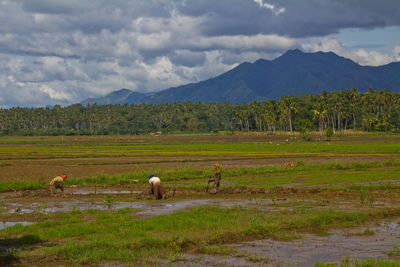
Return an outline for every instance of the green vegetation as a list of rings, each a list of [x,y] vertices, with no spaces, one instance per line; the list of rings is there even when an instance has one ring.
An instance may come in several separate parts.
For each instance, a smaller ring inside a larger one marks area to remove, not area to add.
[[[400,246],[396,246],[392,249],[394,250],[389,251],[388,255],[393,258],[400,258]]]
[[[321,263],[317,263],[313,266],[316,267],[352,267],[350,266],[359,267],[399,267],[400,263],[398,262],[383,260],[372,259],[360,260],[356,259],[351,262],[350,261],[346,261],[339,265],[338,264],[334,264],[328,263],[329,264]]]
[[[336,184],[387,180],[391,179],[396,180],[400,178],[397,173],[400,166],[400,161],[396,161],[390,160],[390,166],[385,162],[363,162],[343,163],[307,164],[302,163],[294,168],[288,168],[284,166],[271,166],[239,168],[224,168],[223,173],[223,182],[237,186],[245,186],[251,188],[273,188],[280,185],[296,183],[300,186],[312,184],[316,185],[330,183],[322,187],[339,188],[344,188],[355,190],[361,190],[360,197],[361,203],[374,202],[373,196],[368,193],[369,190],[379,189],[398,188],[399,186],[390,184],[364,185],[353,185],[341,186]],[[166,186],[201,189],[205,186],[205,178],[213,175],[213,170],[209,168],[190,167],[172,168],[159,167],[161,168],[152,168],[152,171],[162,178]],[[66,180],[65,185],[73,185],[88,186],[93,185],[136,185],[138,180],[140,184],[147,184],[149,170],[139,170],[129,173],[109,176],[105,175],[97,175],[89,177],[75,178],[70,178]],[[38,181],[6,181],[0,183],[0,192],[26,190],[43,188],[47,188],[47,183]]]
[[[338,156],[351,157],[363,155],[376,156],[398,155],[400,151],[400,144],[396,135],[392,140],[386,141],[382,136],[378,141],[371,136],[365,135],[365,141],[351,144],[352,136],[350,135],[345,143],[339,141],[334,144],[326,142],[303,142],[295,136],[282,136],[281,141],[267,142],[261,139],[257,142],[238,141],[240,138],[221,140],[219,138],[199,139],[189,137],[173,139],[153,138],[149,136],[136,139],[132,137],[121,138],[101,137],[66,137],[62,140],[58,137],[47,137],[43,140],[36,137],[15,138],[9,137],[0,137],[0,158],[1,162],[0,168],[15,165],[12,160],[34,159],[81,158],[115,158],[138,157],[142,158],[140,162],[150,162],[155,157],[161,158],[162,163],[181,158],[181,162],[211,159],[238,159],[242,158],[289,157],[297,158]],[[79,161],[80,165],[89,164],[85,161]]]
[[[312,137],[312,142],[297,135],[273,135],[260,133],[226,136],[222,135],[102,136],[0,137],[0,168],[1,172],[0,192],[42,188],[46,190],[50,177],[65,169],[69,176],[64,185],[105,187],[111,191],[88,196],[68,194],[51,197],[43,189],[32,192],[8,193],[0,195],[0,217],[6,221],[37,221],[29,226],[17,225],[0,230],[0,246],[9,248],[0,254],[0,265],[16,263],[23,265],[32,261],[38,265],[50,258],[57,265],[117,264],[158,265],[174,265],[175,261],[185,260],[186,252],[197,254],[212,254],[216,257],[241,257],[241,261],[257,264],[273,261],[273,255],[262,257],[234,249],[230,245],[238,242],[265,239],[293,240],[307,233],[326,235],[341,228],[363,226],[352,234],[364,236],[381,234],[374,227],[384,220],[397,222],[400,215],[399,203],[400,137],[393,134],[369,133],[339,135],[336,131],[328,142],[323,134],[306,132]],[[130,208],[115,210],[123,202],[139,201],[145,207],[155,205],[170,207],[182,200],[188,201],[221,203],[221,206],[203,206],[152,218],[137,217],[146,214]],[[177,192],[174,198],[155,203],[144,194],[112,194],[113,186],[128,192],[148,190],[148,173],[154,173],[161,178],[168,193]],[[222,164],[222,184],[218,194],[210,195],[205,192],[208,177],[214,176],[213,162]],[[347,261],[342,266],[396,266],[389,261]],[[70,203],[69,213],[45,213],[56,204]],[[18,212],[31,201],[35,203],[32,213],[26,214]],[[82,209],[101,206],[105,211],[95,210],[81,211],[79,204],[89,204]],[[399,248],[388,252],[390,260],[398,260]],[[296,129],[296,117],[292,116],[292,130]],[[329,266],[327,262],[315,266]],[[242,202],[244,206],[231,206]],[[92,188],[82,188],[91,192]]]
[[[229,134],[233,131],[254,131],[265,132],[286,131],[292,132],[296,131],[305,133],[311,130],[318,130],[322,133],[326,129],[326,136],[329,140],[337,131],[344,132],[350,127],[354,130],[377,131],[387,132],[392,131],[399,132],[400,122],[399,94],[390,92],[386,90],[378,91],[371,89],[365,93],[358,92],[356,89],[342,91],[324,92],[320,95],[284,96],[279,101],[269,100],[261,103],[257,102],[240,104],[223,103],[193,103],[189,101],[178,103],[127,105],[89,105],[85,107],[79,104],[72,105],[67,107],[56,106],[52,109],[48,108],[22,108],[0,109],[0,135],[34,135],[38,136],[51,135],[97,135],[120,134],[147,134],[151,132],[176,133],[191,133],[225,131]]]
[[[362,185],[339,185],[346,183],[369,182],[383,180],[395,180],[400,179],[397,172],[400,168],[400,161],[391,160],[384,162],[363,162],[341,163],[336,162],[320,164],[307,164],[301,163],[292,168],[288,168],[284,166],[272,166],[237,168],[223,168],[223,183],[227,183],[235,186],[244,186],[250,188],[275,188],[276,186],[295,183],[300,186],[305,185],[318,185],[329,188],[336,189],[344,188],[354,190],[360,190],[360,202],[372,204],[375,200],[373,195],[369,193],[370,190],[389,189],[399,188],[399,186],[390,184]],[[213,175],[213,169],[209,168],[191,167],[172,168],[160,167],[158,168],[152,168],[152,171],[162,178],[163,182],[168,186],[198,189],[203,189],[206,182],[205,178]],[[88,177],[76,178],[70,178],[65,181],[65,185],[78,185],[82,186],[101,185],[136,185],[138,180],[140,184],[147,184],[149,170],[138,170],[130,173],[109,176],[105,175],[97,175]],[[0,183],[0,192],[32,189],[47,188],[47,183],[38,181],[6,181]]]
[[[31,257],[40,258],[53,257],[69,260],[82,264],[117,260],[122,262],[153,263],[158,257],[167,258],[175,257],[188,250],[216,254],[228,254],[231,250],[215,247],[221,245],[240,241],[267,238],[288,240],[299,237],[301,232],[312,232],[323,233],[335,227],[352,227],[361,225],[367,222],[385,218],[400,216],[400,209],[392,208],[375,209],[363,212],[355,211],[351,212],[323,208],[319,209],[305,209],[301,208],[272,213],[265,212],[258,208],[246,209],[240,207],[226,208],[211,206],[203,206],[186,211],[178,212],[173,214],[146,219],[138,219],[131,215],[130,210],[116,211],[98,211],[92,210],[85,212],[77,211],[47,216],[47,220],[33,225],[10,227],[0,231],[0,237],[13,238],[26,245],[26,250],[18,251],[17,256],[22,258]],[[41,241],[53,243],[50,247],[45,246],[31,251],[28,246]],[[75,238],[81,238],[78,243]]]
[[[47,184],[47,183],[42,182],[38,181],[7,181],[3,182],[0,182],[0,192],[14,191],[14,190],[18,191],[23,190],[30,190],[42,188],[46,188]]]

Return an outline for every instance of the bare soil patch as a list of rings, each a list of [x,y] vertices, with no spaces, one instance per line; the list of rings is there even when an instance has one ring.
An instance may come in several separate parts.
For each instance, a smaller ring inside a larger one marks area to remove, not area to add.
[[[343,163],[357,161],[361,162],[374,161],[386,161],[392,159],[400,159],[400,155],[396,156],[343,156],[339,157],[325,156],[300,158],[298,157],[269,157],[226,159],[194,159],[172,158],[166,160],[165,157],[153,157],[152,161],[148,161],[144,159],[119,157],[95,159],[96,158],[67,159],[47,160],[49,161],[38,160],[10,161],[12,165],[4,166],[0,166],[0,181],[18,180],[31,181],[49,181],[56,175],[63,173],[68,173],[70,178],[85,177],[99,175],[114,175],[127,173],[145,169],[150,171],[152,167],[175,167],[177,168],[186,166],[197,167],[207,167],[212,168],[213,164],[217,161],[223,166],[228,168],[233,167],[237,168],[242,167],[271,166],[277,165],[283,166],[288,162],[293,162],[302,161],[306,163],[313,164],[338,161]]]

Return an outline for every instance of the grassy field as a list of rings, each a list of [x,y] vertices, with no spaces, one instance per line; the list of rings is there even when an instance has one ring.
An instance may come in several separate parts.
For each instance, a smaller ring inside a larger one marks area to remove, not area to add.
[[[132,195],[111,196],[105,195],[82,197],[67,194],[62,198],[51,198],[44,190],[52,177],[65,172],[69,175],[65,185],[81,188],[96,186],[126,188],[133,190],[147,190],[148,173],[154,173],[161,178],[167,190],[177,189],[176,198],[167,202],[212,198],[223,203],[235,199],[242,199],[243,205],[210,205],[194,207],[169,214],[145,218],[132,208],[101,210],[96,209],[80,210],[79,205],[71,211],[48,213],[38,210],[31,214],[10,213],[5,209],[0,211],[0,219],[12,221],[32,220],[37,223],[26,226],[18,225],[0,230],[0,259],[3,264],[42,265],[50,260],[56,264],[75,265],[124,264],[180,266],[179,261],[189,255],[210,255],[241,258],[250,264],[271,264],[271,255],[261,256],[245,254],[229,245],[241,242],[266,239],[279,240],[299,240],[305,234],[325,235],[336,229],[356,229],[378,225],[383,220],[400,221],[400,136],[367,134],[338,135],[327,141],[315,134],[312,141],[304,141],[298,136],[257,134],[235,136],[216,135],[158,136],[42,137],[0,137],[0,193],[0,203],[48,202],[65,200],[90,201],[94,198],[106,201],[144,201],[150,205],[155,201],[137,199]],[[387,252],[388,259],[353,259],[342,266],[399,266],[396,262],[400,254],[394,249]],[[218,161],[222,166],[222,187],[217,195],[205,193],[207,178],[213,176],[213,163]],[[366,229],[361,235],[378,234]],[[327,263],[319,262],[314,266],[332,266]],[[287,162],[293,162],[294,167],[285,167]],[[24,190],[34,190],[28,194]]]
[[[90,136],[76,137],[0,137],[0,182],[9,181],[39,181],[44,182],[61,173],[68,173],[70,178],[86,178],[90,176],[113,175],[135,173],[142,171],[153,172],[166,168],[172,168],[181,169],[185,167],[207,169],[216,161],[221,162],[225,168],[235,167],[282,166],[287,162],[322,163],[336,161],[341,163],[352,162],[400,160],[400,137],[396,135],[383,135],[364,134],[360,135],[342,135],[334,138],[330,141],[319,140],[319,135],[314,136],[315,141],[305,142],[299,136],[276,135],[240,135],[226,136],[222,135],[154,136],[104,136],[94,137]]]
[[[400,216],[400,209],[384,209],[366,212],[346,212],[333,210],[328,208],[320,209],[312,209],[305,207],[290,211],[284,209],[274,213],[266,213],[258,209],[246,209],[238,207],[223,209],[212,206],[204,206],[187,211],[148,219],[138,219],[127,209],[111,212],[98,211],[76,212],[69,214],[57,214],[53,216],[63,218],[62,220],[44,221],[30,226],[9,228],[3,231],[3,235],[16,235],[21,236],[12,242],[23,244],[35,244],[39,243],[59,244],[55,246],[44,246],[37,250],[23,252],[21,256],[46,258],[50,255],[57,258],[72,260],[83,264],[114,260],[126,262],[158,263],[153,259],[178,257],[182,253],[189,250],[198,252],[219,253],[225,253],[215,249],[215,245],[222,248],[224,244],[242,241],[268,238],[288,240],[300,237],[302,232],[315,232],[322,234],[335,227],[354,227],[373,220]]]
[[[400,160],[375,161],[361,162],[355,161],[351,163],[341,163],[337,161],[317,164],[305,164],[302,160],[295,162],[294,167],[290,168],[283,166],[236,167],[228,168],[224,168],[224,183],[233,187],[242,186],[253,188],[269,188],[280,185],[305,186],[315,185],[320,186],[336,186],[354,183],[377,182],[383,180],[399,180],[400,164]],[[148,175],[151,172],[157,173],[158,176],[162,177],[166,185],[178,188],[186,188],[199,189],[203,188],[205,179],[213,176],[213,169],[208,167],[155,167],[153,166],[144,170],[138,167],[133,171],[121,174],[113,175],[98,175],[70,178],[64,183],[67,185],[75,185],[86,186],[97,185],[108,186],[125,185],[146,184]],[[37,189],[46,187],[48,181],[16,180],[11,180],[0,182],[0,192],[31,189]]]

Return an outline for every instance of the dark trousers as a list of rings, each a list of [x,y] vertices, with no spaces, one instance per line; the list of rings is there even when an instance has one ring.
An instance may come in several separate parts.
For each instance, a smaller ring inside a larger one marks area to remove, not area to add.
[[[156,199],[164,199],[166,198],[166,194],[165,190],[162,185],[161,183],[157,183],[153,186],[152,190],[153,188],[152,192],[153,192]]]

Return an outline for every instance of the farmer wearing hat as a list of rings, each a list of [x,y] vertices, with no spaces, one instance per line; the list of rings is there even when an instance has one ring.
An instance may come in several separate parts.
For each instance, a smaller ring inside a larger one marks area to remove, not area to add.
[[[66,173],[56,177],[52,179],[49,185],[49,189],[53,195],[55,193],[57,188],[60,189],[63,193],[63,182],[67,177]]]
[[[151,192],[151,194],[154,194],[156,200],[157,199],[166,199],[166,194],[161,182],[160,178],[159,178],[153,175],[155,174],[150,174],[149,177],[149,181]]]
[[[206,192],[208,192],[209,184],[212,183],[213,183],[213,187],[212,191],[209,192],[212,193],[217,193],[218,189],[220,186],[221,174],[221,170],[219,162],[214,164],[215,172],[214,177],[209,177],[207,185]]]

